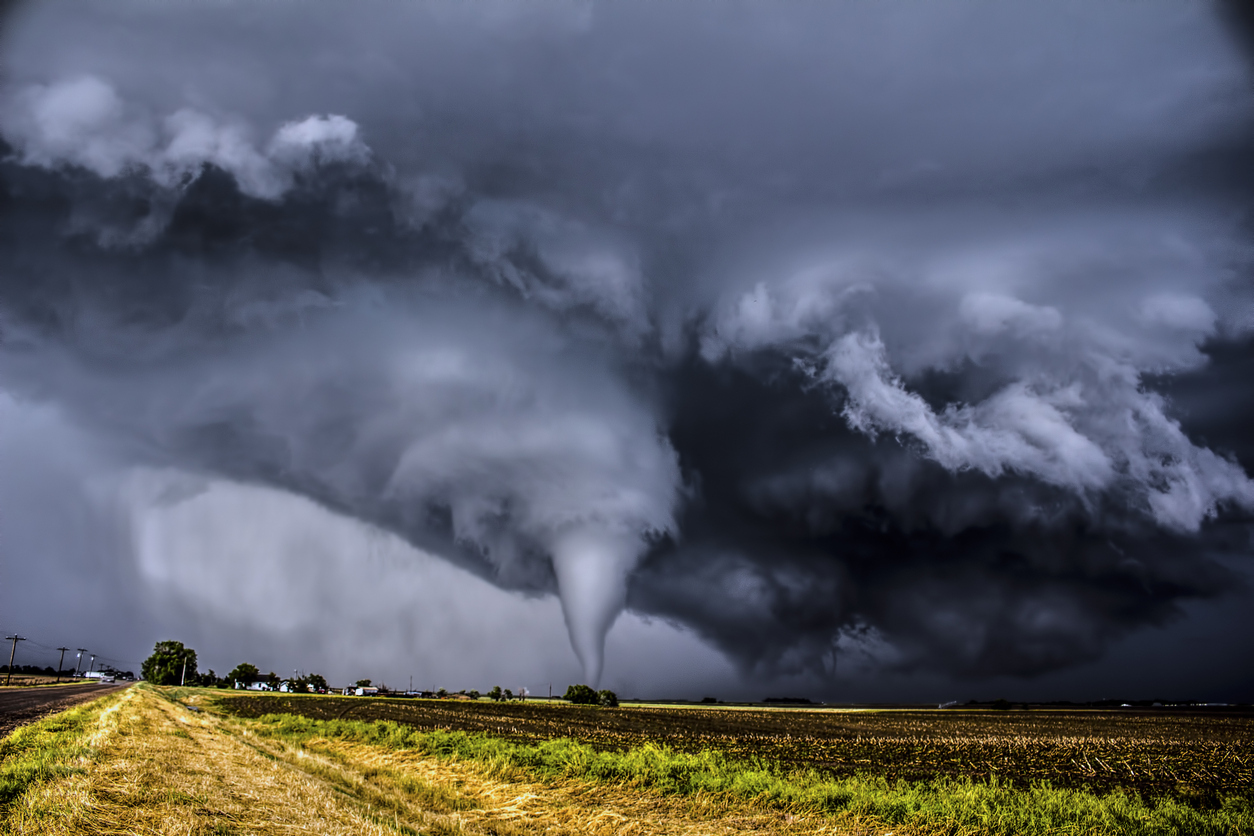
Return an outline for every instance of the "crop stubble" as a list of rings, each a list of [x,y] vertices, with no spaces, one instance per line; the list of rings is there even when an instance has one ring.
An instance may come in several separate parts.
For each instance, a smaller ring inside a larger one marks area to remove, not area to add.
[[[836,776],[871,774],[893,779],[918,780],[942,776],[997,780],[1022,785],[1045,779],[1057,787],[1085,787],[1101,792],[1122,788],[1153,796],[1174,796],[1207,807],[1223,795],[1254,792],[1254,718],[1247,714],[1041,710],[1023,711],[775,711],[645,708],[599,709],[543,704],[252,695],[224,697],[217,702],[227,711],[245,718],[284,712],[319,719],[389,720],[418,728],[477,732],[526,743],[565,736],[604,749],[623,750],[651,742],[689,753],[712,748],[738,759],[767,761],[788,768],[812,768]]]

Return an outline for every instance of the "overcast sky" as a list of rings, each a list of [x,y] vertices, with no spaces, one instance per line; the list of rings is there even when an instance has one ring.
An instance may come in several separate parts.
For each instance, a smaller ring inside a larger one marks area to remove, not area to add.
[[[1212,3],[944,3],[62,2],[13,7],[0,36],[0,623],[29,637],[21,659],[55,665],[54,646],[85,647],[134,670],[158,639],[181,639],[221,674],[238,663],[428,688],[549,687],[590,680],[629,696],[873,700],[1171,698],[1254,701],[1254,273],[1254,77],[1237,10]]]

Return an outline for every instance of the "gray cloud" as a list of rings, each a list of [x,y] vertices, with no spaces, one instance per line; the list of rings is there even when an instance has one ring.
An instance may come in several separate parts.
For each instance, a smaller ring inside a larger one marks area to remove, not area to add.
[[[0,277],[0,387],[31,409],[55,409],[117,469],[157,469],[287,491],[441,556],[508,591],[559,595],[574,651],[596,680],[607,633],[623,608],[680,623],[750,671],[828,677],[841,658],[883,671],[1032,675],[1096,660],[1110,644],[1237,584],[1224,556],[1247,555],[1254,496],[1245,423],[1219,414],[1246,363],[1254,325],[1246,182],[1225,175],[1251,130],[1248,67],[1214,9],[1202,5],[1137,12],[1118,4],[895,9],[857,5],[706,10],[629,6],[392,4],[300,15],[291,6],[98,4],[83,8],[48,3],[12,15],[3,44],[4,248],[10,265]]]

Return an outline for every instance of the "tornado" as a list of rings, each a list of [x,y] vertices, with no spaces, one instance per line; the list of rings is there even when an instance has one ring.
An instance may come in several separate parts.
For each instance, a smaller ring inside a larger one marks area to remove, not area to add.
[[[644,549],[643,544],[629,536],[588,528],[565,532],[554,545],[552,559],[564,616],[572,647],[581,664],[588,684],[597,688],[603,671],[606,636],[625,606],[627,579]]]

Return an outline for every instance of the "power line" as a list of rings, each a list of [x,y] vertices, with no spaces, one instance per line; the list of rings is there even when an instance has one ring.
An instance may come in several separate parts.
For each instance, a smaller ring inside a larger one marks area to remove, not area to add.
[[[17,643],[27,639],[15,633],[4,638],[12,642],[10,659],[7,672],[5,685],[8,686],[11,679]]]

